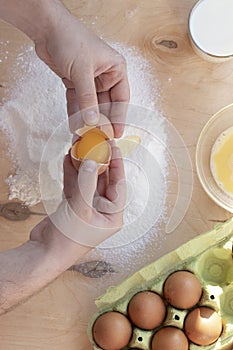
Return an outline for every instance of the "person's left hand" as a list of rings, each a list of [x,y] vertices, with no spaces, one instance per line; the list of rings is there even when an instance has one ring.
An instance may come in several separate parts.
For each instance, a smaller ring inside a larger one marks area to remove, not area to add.
[[[98,170],[95,162],[87,159],[80,168],[78,173],[72,164],[70,155],[66,156],[64,162],[64,198],[56,212],[46,219],[44,225],[47,224],[47,228],[45,229],[42,222],[40,226],[33,230],[31,234],[31,239],[36,240],[49,240],[54,243],[57,242],[61,246],[69,243],[63,243],[66,241],[73,241],[73,246],[76,245],[78,250],[80,245],[90,249],[96,246],[120,230],[123,224],[123,213],[125,205],[126,195],[126,188],[123,163],[119,149],[112,144],[112,158],[110,162],[109,169],[98,177]]]
[[[125,182],[123,162],[119,148],[112,146],[112,158],[110,162],[109,169],[99,176],[97,166],[95,162],[90,160],[85,160],[79,169],[78,175],[71,162],[69,155],[65,158],[64,186],[64,191],[65,197],[55,214],[51,216],[51,220],[64,235],[76,242],[85,246],[94,247],[114,234],[119,231],[123,224],[123,213],[125,205],[126,195],[126,186]]]

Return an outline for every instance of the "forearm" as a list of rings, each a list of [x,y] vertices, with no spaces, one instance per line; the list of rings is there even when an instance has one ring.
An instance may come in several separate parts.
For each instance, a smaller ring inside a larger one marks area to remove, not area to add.
[[[0,17],[7,22],[9,22],[22,31],[31,38],[35,42],[44,40],[46,36],[57,24],[66,13],[68,14],[68,11],[59,0],[0,0]]]
[[[49,243],[36,240],[30,240],[16,248],[0,253],[0,314],[3,314],[42,289],[55,279],[64,271],[74,264],[79,257],[86,253],[90,249],[76,244],[59,234],[56,237],[57,242]]]

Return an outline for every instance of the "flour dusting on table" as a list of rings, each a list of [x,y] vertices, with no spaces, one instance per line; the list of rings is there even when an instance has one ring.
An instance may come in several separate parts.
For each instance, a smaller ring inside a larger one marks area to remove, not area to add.
[[[17,198],[30,206],[39,202],[41,198],[39,179],[39,170],[41,158],[44,148],[50,136],[61,123],[67,121],[66,109],[65,90],[61,81],[36,55],[32,47],[23,47],[21,52],[18,56],[12,71],[12,87],[0,110],[0,125],[10,137],[10,153],[15,166],[15,172],[6,179],[9,187],[9,199]],[[154,168],[150,170],[150,159],[145,160],[150,173],[154,173],[153,178],[156,185],[152,197],[148,198],[147,183],[147,175],[140,170],[136,163],[145,161],[143,153],[134,155],[130,162],[126,162],[126,176],[131,184],[130,197],[131,202],[125,213],[125,219],[127,223],[136,221],[138,217],[142,217],[140,224],[145,233],[152,230],[155,234],[166,210],[164,198],[166,191],[166,183],[167,165],[165,153],[166,137],[165,127],[163,123],[164,118],[158,111],[157,104],[158,92],[156,78],[152,73],[150,65],[143,57],[138,50],[132,47],[128,47],[120,43],[110,43],[114,48],[124,55],[127,61],[129,82],[131,91],[131,105],[138,105],[150,110],[149,117],[141,118],[142,134],[155,128],[159,137],[158,142],[151,142],[149,137],[145,137],[143,146],[149,153],[154,153],[158,167],[158,173]],[[62,175],[58,168],[59,159],[55,159],[53,164],[48,164],[48,169],[47,182],[57,180],[60,185],[62,179]],[[145,237],[131,244],[131,256],[136,251],[145,248]],[[126,246],[115,250],[112,255],[113,260],[123,260],[119,257],[120,253],[124,255],[127,251],[127,239]],[[107,248],[109,244],[113,246],[122,238],[121,234],[114,242],[103,243],[102,248]],[[48,185],[46,189],[48,198],[53,197],[54,193],[52,187]],[[13,77],[18,71],[22,72],[21,77],[14,81]],[[140,133],[140,129],[131,127],[130,133]],[[125,232],[125,236],[130,236],[129,225]],[[144,212],[146,201],[150,201],[146,212]],[[100,254],[98,249],[92,252],[93,256]],[[148,258],[139,259],[141,263]],[[106,250],[102,249],[102,256]],[[68,145],[71,138],[66,141]],[[135,235],[135,240],[140,236]]]

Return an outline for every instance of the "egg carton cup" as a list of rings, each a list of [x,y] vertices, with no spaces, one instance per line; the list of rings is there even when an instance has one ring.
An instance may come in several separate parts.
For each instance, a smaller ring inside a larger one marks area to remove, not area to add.
[[[113,286],[109,287],[105,294],[97,299],[95,302],[99,312],[93,316],[89,324],[87,332],[94,350],[101,350],[95,342],[93,338],[92,331],[93,326],[97,318],[102,314],[109,311],[117,311],[128,317],[127,310],[129,302],[134,295],[141,291],[152,291],[158,293],[163,299],[163,286],[166,279],[171,273],[181,270],[187,270],[194,273],[201,283],[203,288],[202,297],[196,306],[205,306],[210,307],[216,311],[221,317],[223,322],[223,329],[221,335],[217,341],[210,345],[204,346],[197,345],[189,341],[189,350],[206,349],[206,350],[221,349],[230,349],[233,344],[233,259],[232,255],[233,239],[233,218],[224,223],[216,225],[214,229],[196,237],[173,251],[165,255],[156,261],[143,268],[117,286]],[[180,329],[184,329],[184,321],[187,314],[190,310],[181,310],[173,307],[167,303],[167,309],[166,318],[160,326],[150,331],[143,330],[133,326],[133,333],[129,344],[123,349],[127,350],[133,348],[147,350],[151,349],[151,344],[152,338],[156,331],[165,326],[174,326]]]

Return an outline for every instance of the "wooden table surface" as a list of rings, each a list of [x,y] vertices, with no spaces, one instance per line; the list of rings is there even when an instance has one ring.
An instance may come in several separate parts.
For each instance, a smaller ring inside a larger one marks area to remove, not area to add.
[[[213,227],[216,222],[225,220],[232,215],[213,203],[204,192],[197,178],[195,166],[195,148],[200,131],[211,115],[225,105],[232,103],[233,79],[233,61],[219,64],[205,62],[194,53],[189,42],[187,27],[188,14],[196,0],[121,0],[65,0],[67,7],[94,31],[109,41],[117,41],[139,48],[146,59],[150,62],[158,82],[160,94],[160,107],[167,119],[172,122],[183,138],[189,151],[193,165],[194,185],[191,202],[183,221],[172,234],[171,239],[165,239],[160,249],[153,255],[155,259],[191,238]],[[86,328],[89,318],[95,310],[94,298],[103,292],[103,286],[108,285],[108,277],[104,277],[104,283],[99,283],[76,272],[67,271],[54,282],[42,291],[10,312],[0,317],[0,349],[9,350],[30,350],[34,349],[53,350],[87,350],[91,349],[86,334]],[[0,87],[1,98],[4,96],[6,88],[11,86],[11,64],[14,60],[21,44],[29,41],[24,35],[8,24],[0,22],[0,42],[8,41],[8,60],[1,63]],[[12,222],[0,217],[0,249],[4,250],[17,246],[26,240],[31,229],[40,219],[35,215],[22,222]],[[14,168],[6,155],[7,141],[2,132],[0,138],[0,203],[8,201],[8,189],[5,180]],[[42,207],[38,205],[33,209],[38,210]]]

